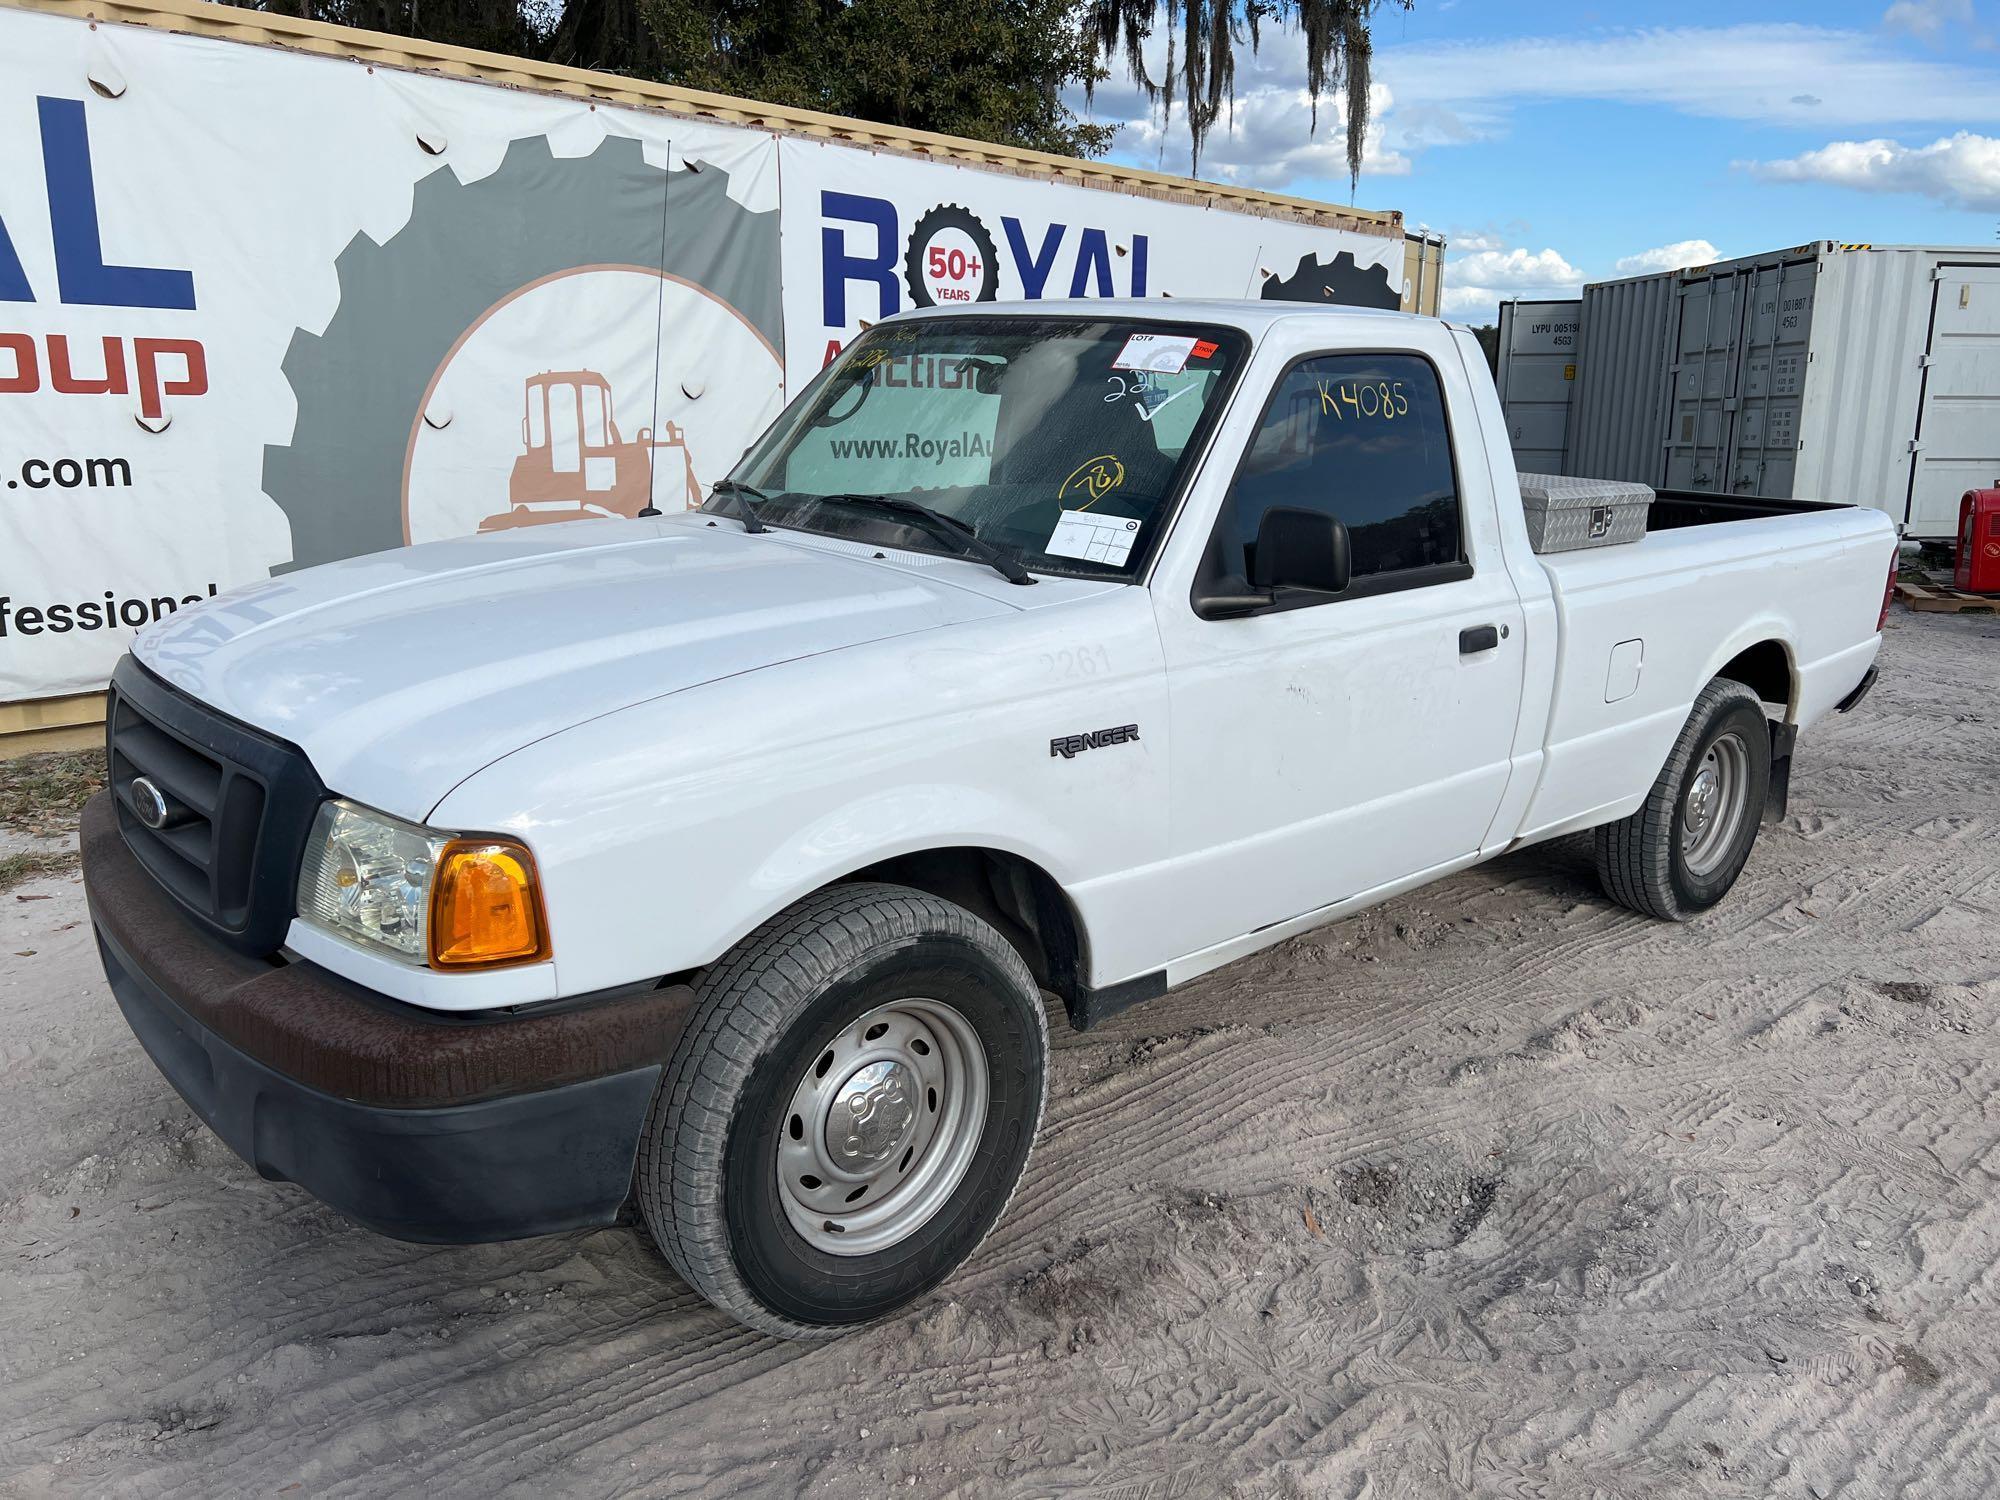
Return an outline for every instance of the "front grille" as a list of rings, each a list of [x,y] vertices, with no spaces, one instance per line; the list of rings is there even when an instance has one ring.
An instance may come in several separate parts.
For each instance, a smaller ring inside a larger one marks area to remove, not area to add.
[[[166,684],[127,655],[114,673],[107,703],[107,758],[122,836],[142,865],[200,923],[242,951],[265,955],[280,947],[294,911],[294,883],[311,820],[325,792],[303,751],[218,713]],[[168,812],[158,827],[148,826],[161,806],[134,786],[142,779],[156,789]]]

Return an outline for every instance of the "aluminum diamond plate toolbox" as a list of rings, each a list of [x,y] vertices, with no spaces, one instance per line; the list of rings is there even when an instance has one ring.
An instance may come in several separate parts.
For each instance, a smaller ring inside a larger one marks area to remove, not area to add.
[[[1538,554],[1614,545],[1639,540],[1646,532],[1648,513],[1655,491],[1641,483],[1522,472],[1518,476],[1531,544]]]

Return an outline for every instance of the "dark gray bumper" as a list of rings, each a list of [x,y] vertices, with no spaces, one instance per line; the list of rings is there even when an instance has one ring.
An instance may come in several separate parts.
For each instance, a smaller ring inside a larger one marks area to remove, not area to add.
[[[463,1243],[499,1240],[609,1223],[616,1217],[629,1191],[636,1150],[661,1070],[655,1065],[535,1092],[447,1107],[400,1110],[359,1103],[315,1090],[271,1069],[203,1027],[165,995],[100,926],[97,937],[108,980],[125,1018],[154,1061],[199,1117],[264,1178],[292,1181],[358,1224],[396,1238],[420,1242]]]

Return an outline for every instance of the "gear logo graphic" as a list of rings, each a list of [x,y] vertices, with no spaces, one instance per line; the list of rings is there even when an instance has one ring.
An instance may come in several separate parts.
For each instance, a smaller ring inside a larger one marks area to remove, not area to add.
[[[417,181],[406,225],[381,243],[358,233],[336,259],[339,304],[323,332],[296,330],[282,365],[299,407],[290,443],[264,449],[263,489],[290,522],[293,558],[278,573],[440,536],[587,514],[632,514],[634,496],[682,495],[694,488],[695,455],[725,466],[783,397],[778,210],[752,211],[730,198],[728,173],[710,164],[670,170],[647,162],[640,139],[609,136],[586,156],[556,158],[545,136],[516,139],[490,175],[465,183],[447,166]],[[525,490],[524,466],[551,473]]]
[[[995,299],[998,291],[998,252],[990,234],[978,217],[959,205],[947,204],[932,208],[917,221],[909,238],[904,259],[904,279],[914,307],[949,306]]]
[[[1301,258],[1290,277],[1267,277],[1260,294],[1263,299],[1300,301],[1399,310],[1403,298],[1391,285],[1388,267],[1380,264],[1364,268],[1358,266],[1352,253],[1343,250],[1329,263],[1309,254]]]

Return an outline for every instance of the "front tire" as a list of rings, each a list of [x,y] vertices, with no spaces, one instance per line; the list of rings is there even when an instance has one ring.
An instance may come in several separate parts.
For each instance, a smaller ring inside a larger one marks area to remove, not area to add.
[[[637,1174],[638,1199],[654,1239],[676,1270],[709,1301],[751,1327],[790,1338],[826,1337],[885,1316],[933,1289],[973,1252],[1002,1213],[1024,1170],[1045,1100],[1046,1019],[1038,989],[1018,954],[991,926],[964,909],[912,889],[855,883],[818,892],[763,925],[704,976],[695,1011],[667,1071],[641,1143]]]
[[[1754,845],[1769,790],[1771,755],[1769,724],[1758,696],[1742,683],[1718,677],[1704,688],[1644,803],[1631,816],[1596,829],[1596,862],[1601,884],[1611,899],[1636,911],[1664,920],[1683,921],[1717,904],[1735,883]]]

